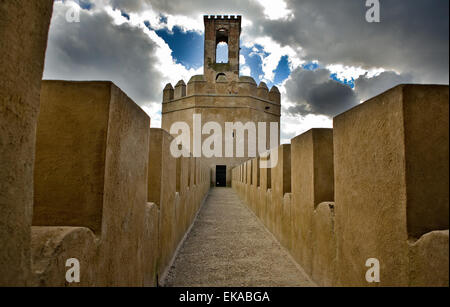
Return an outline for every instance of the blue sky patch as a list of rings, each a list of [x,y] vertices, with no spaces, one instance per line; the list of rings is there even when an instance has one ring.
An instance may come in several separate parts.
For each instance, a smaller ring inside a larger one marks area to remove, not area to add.
[[[128,20],[130,20],[130,16],[126,13],[127,12],[121,11],[121,15],[127,19]]]
[[[273,85],[279,85],[281,84],[290,76],[291,72],[289,65],[289,57],[287,56],[283,56],[280,60],[280,61],[277,68],[274,72],[275,74],[273,82]]]
[[[167,29],[155,30],[156,34],[159,36],[168,44],[172,51],[172,55],[175,61],[189,69],[193,68],[196,69],[203,66],[204,40],[203,35],[193,31],[184,32],[180,27],[174,26],[172,33]],[[146,26],[150,28],[150,24]]]
[[[306,70],[312,70],[310,71],[316,70],[320,68],[320,65],[316,62],[308,62],[310,63],[303,64],[302,68],[303,67]]]
[[[349,80],[345,79],[339,79],[336,73],[330,75],[330,78],[336,81],[346,85],[353,89],[355,86],[355,79],[353,78]]]
[[[246,61],[246,65],[250,67],[251,69],[251,77],[253,77],[258,84],[261,80],[260,76],[264,75],[262,68],[262,61],[260,57],[256,54],[252,53],[252,48],[245,47],[241,47],[241,55],[243,55],[244,56]],[[257,45],[254,47],[258,49]]]

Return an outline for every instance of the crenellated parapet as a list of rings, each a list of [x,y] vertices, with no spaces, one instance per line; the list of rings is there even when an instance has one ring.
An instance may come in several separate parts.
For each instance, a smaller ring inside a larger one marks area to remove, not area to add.
[[[178,246],[197,213],[210,186],[209,169],[204,162],[189,155],[178,159],[172,156],[170,148],[173,139],[168,132],[158,129],[150,129],[150,120],[147,114],[124,93],[111,82],[90,82],[44,81],[42,85],[39,121],[37,127],[34,172],[34,191],[33,220],[30,226],[31,242],[27,247],[31,252],[32,265],[29,285],[50,286],[67,286],[65,275],[67,258],[79,259],[82,270],[80,286],[156,286],[158,276],[161,281]],[[183,212],[175,212],[176,204],[183,204]],[[121,265],[126,257],[127,266]],[[16,227],[29,227],[24,224]],[[66,117],[68,111],[72,116]]]
[[[204,21],[221,20],[233,20],[240,21],[242,20],[242,16],[240,15],[204,15]]]
[[[333,129],[313,129],[291,140],[291,146],[284,145],[270,151],[270,156],[251,159],[233,170],[233,187],[248,206],[261,220],[313,280],[320,286],[449,286],[449,170],[449,86],[423,85],[400,85],[334,118]],[[380,283],[370,283],[366,278],[370,262],[380,264]],[[272,168],[258,170],[259,162],[278,156],[276,165]],[[277,89],[273,88],[270,94],[277,95]]]
[[[180,80],[174,88],[170,82],[165,87],[163,93],[163,103],[167,103],[194,96],[211,95],[226,95],[232,97],[240,96],[243,97],[251,97],[276,104],[281,104],[281,95],[277,87],[273,86],[270,91],[266,83],[262,82],[258,85],[252,77],[246,76],[241,76],[238,82],[232,81],[230,82],[225,75],[219,75],[215,83],[208,83],[204,75],[194,75],[189,81],[187,86],[183,80]]]

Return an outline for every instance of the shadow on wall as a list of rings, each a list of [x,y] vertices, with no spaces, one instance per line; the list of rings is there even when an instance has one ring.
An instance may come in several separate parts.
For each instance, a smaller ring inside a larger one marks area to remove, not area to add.
[[[278,165],[272,169],[258,169],[260,158],[248,162],[233,170],[233,187],[266,226],[290,252],[296,260],[320,286],[449,286],[449,280],[449,163],[449,86],[419,85],[400,85],[335,118],[334,129],[314,129],[292,140],[292,146],[284,145],[276,149],[280,158]],[[368,259],[377,259],[380,264],[380,283],[369,283],[366,278]]]

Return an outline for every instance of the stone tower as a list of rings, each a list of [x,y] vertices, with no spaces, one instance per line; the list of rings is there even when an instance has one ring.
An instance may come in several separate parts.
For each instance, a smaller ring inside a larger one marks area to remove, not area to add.
[[[201,115],[202,125],[211,122],[219,123],[223,132],[222,157],[203,158],[211,168],[212,185],[231,185],[231,169],[249,160],[248,150],[248,133],[245,137],[245,156],[238,158],[225,158],[225,138],[233,138],[235,143],[237,142],[236,133],[225,135],[225,123],[254,123],[258,128],[258,122],[266,123],[266,144],[269,148],[270,128],[270,123],[280,123],[281,105],[280,91],[274,85],[270,91],[266,84],[262,82],[258,85],[252,77],[239,75],[240,38],[241,30],[241,16],[204,16],[205,29],[204,74],[193,76],[187,84],[181,79],[175,87],[171,84],[166,85],[163,92],[162,117],[162,128],[169,132],[172,125],[176,122],[183,122],[188,124],[190,128],[191,138],[190,150],[195,153],[193,139],[195,127],[193,119],[194,115]],[[226,43],[228,47],[228,63],[217,63],[216,58],[217,45],[221,43]],[[211,135],[202,135],[202,143],[206,139]],[[277,144],[272,144],[271,148],[279,145],[279,140]],[[219,170],[221,175],[217,175]]]
[[[225,75],[228,80],[238,81],[239,77],[240,38],[241,30],[241,16],[204,16],[205,33],[204,66],[204,74],[207,81],[211,82],[218,79],[220,76]],[[216,63],[216,51],[219,43],[226,43],[228,47],[228,63]]]

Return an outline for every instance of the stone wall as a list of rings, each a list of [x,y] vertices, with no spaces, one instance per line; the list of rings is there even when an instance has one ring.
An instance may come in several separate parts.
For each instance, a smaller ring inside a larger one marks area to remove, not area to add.
[[[33,174],[36,127],[39,108],[39,97],[48,32],[52,10],[53,0],[36,1],[20,0],[0,2],[0,63],[1,70],[0,79],[0,238],[1,242],[0,255],[0,286],[26,285],[29,279],[30,267],[30,249],[33,194]]]
[[[46,241],[56,241],[53,250],[46,253],[35,254],[33,249],[33,268],[38,284],[46,286],[65,285],[65,267],[57,265],[70,257],[79,259],[83,268],[80,286],[155,286],[159,276],[163,275],[184,235],[192,223],[209,188],[209,180],[206,166],[192,158],[180,158],[178,162],[170,153],[171,138],[164,130],[150,128],[150,119],[134,102],[110,82],[85,82],[45,81],[42,87],[41,110],[38,124],[35,182],[35,208],[33,233],[47,233],[33,236],[33,246],[47,246]],[[195,173],[202,173],[202,179],[195,184],[192,178]],[[44,261],[48,263],[44,270],[35,265]],[[179,192],[175,186],[178,177],[182,180]],[[66,227],[65,232],[61,235],[61,226]],[[79,233],[75,241],[73,233]],[[176,168],[177,164],[183,165],[181,169]]]
[[[173,159],[169,151],[172,138],[165,132],[159,129],[150,129],[150,118],[129,98],[111,82],[87,82],[43,81],[41,93],[41,105],[37,129],[34,180],[34,211],[31,225],[15,224],[15,231],[30,231],[31,241],[20,246],[30,257],[26,281],[6,281],[4,285],[62,286],[156,286],[159,278],[163,276],[185,234],[192,223],[209,189],[209,169],[202,161],[190,158]],[[67,284],[66,279],[66,260],[74,257],[80,261],[81,283]],[[178,192],[174,186],[178,176],[182,181]],[[4,261],[2,265],[8,266],[15,263]]]
[[[334,129],[314,129],[293,139],[290,145],[278,147],[279,164],[272,169],[257,169],[261,159],[251,160],[233,170],[233,186],[243,200],[313,279],[321,286],[449,286],[449,191],[449,142],[449,86],[401,85],[334,118]],[[381,282],[369,284],[366,279],[366,261],[373,257],[380,261]]]

